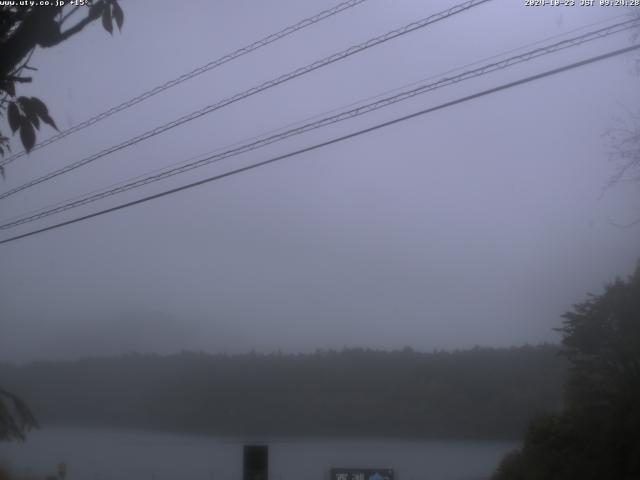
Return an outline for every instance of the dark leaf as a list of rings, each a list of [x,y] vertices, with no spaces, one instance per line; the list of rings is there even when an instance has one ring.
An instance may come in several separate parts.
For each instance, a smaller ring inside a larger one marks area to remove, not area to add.
[[[26,114],[29,108],[30,101],[29,98],[24,96],[21,96],[17,98],[17,102],[21,108]]]
[[[0,166],[0,174],[4,180],[5,178],[6,180],[5,171],[5,170],[3,166]]]
[[[39,99],[35,97],[31,97],[29,100],[29,104],[30,104],[32,109],[33,109],[43,122],[49,125],[53,128],[57,130],[58,129],[54,121],[49,114],[47,106]]]
[[[112,13],[118,27],[119,31],[121,31],[124,19],[124,14],[122,9],[116,0],[113,0],[113,9]]]
[[[52,117],[47,113],[46,115],[40,115],[40,117],[44,123],[48,124],[50,126],[56,130],[59,131],[59,130]]]
[[[105,5],[103,1],[99,1],[97,2],[92,4],[89,10],[89,12],[88,17],[93,20],[97,19],[100,15],[102,15],[104,8],[105,10]]]
[[[25,114],[26,118],[38,129],[40,124],[36,107],[32,101],[33,97],[31,99],[27,97],[19,97],[18,100],[20,106]]]
[[[10,102],[8,108],[8,119],[11,130],[12,128],[12,133],[15,133],[20,126],[20,120],[21,116],[17,104],[14,102]]]
[[[36,137],[35,132],[32,125],[26,117],[22,117],[22,120],[20,124],[20,135],[24,148],[28,152],[32,149],[35,144]]]
[[[48,114],[48,107],[41,100],[36,97],[30,97],[29,102],[37,113],[39,115]]]
[[[15,95],[15,84],[13,81],[5,80],[0,86],[1,89],[7,92],[10,96],[14,97]]]
[[[112,18],[111,12],[109,8],[105,8],[102,14],[102,24],[106,31],[107,30],[111,35],[113,31]]]

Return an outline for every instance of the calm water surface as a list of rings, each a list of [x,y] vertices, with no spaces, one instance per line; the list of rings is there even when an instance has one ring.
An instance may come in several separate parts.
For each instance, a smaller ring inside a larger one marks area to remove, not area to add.
[[[49,427],[32,433],[24,444],[0,444],[0,462],[9,463],[17,474],[54,474],[56,465],[62,461],[66,462],[68,470],[67,480],[176,480],[241,480],[242,468],[242,447],[245,441],[270,444],[270,480],[311,479],[327,480],[331,467],[394,468],[396,480],[472,480],[488,478],[503,455],[517,446],[517,442],[465,441],[412,441],[381,439],[303,439],[297,440],[233,439],[191,435],[124,430],[92,429]]]

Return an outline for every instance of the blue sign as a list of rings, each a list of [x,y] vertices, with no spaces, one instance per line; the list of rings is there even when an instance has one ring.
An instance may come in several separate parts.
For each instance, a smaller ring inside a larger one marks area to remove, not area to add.
[[[337,468],[336,468],[332,468],[330,472],[330,480],[394,480],[394,474],[393,470],[388,468],[380,469]]]

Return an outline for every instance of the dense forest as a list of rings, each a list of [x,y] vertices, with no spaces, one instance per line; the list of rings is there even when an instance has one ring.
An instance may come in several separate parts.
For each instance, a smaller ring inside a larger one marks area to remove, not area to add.
[[[347,349],[340,351],[318,351],[314,354],[275,354],[215,355],[187,352],[166,356],[133,354],[112,358],[91,358],[73,361],[38,362],[20,366],[0,364],[0,377],[6,386],[26,400],[43,426],[55,424],[120,426],[229,435],[260,434],[275,436],[300,435],[342,435],[465,438],[520,438],[531,415],[559,411],[566,363],[553,344],[504,349],[477,348],[463,351],[422,353],[408,348],[398,351]]]
[[[564,386],[565,399],[563,410],[554,414],[538,416],[531,421],[527,429],[522,448],[505,457],[494,476],[494,480],[599,480],[603,479],[636,480],[640,478],[640,262],[633,275],[626,280],[619,279],[607,286],[603,294],[590,296],[564,315],[564,321],[559,330],[563,333],[562,353],[569,361],[567,380]]]

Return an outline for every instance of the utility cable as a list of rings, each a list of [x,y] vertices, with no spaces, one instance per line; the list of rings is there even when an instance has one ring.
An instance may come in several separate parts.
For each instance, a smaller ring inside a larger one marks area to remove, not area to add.
[[[108,148],[97,153],[14,188],[0,194],[0,200],[6,198],[26,189],[76,169],[108,155],[160,134],[185,123],[189,122],[258,93],[358,53],[393,39],[412,32],[492,0],[469,0],[443,11],[384,34],[342,51],[329,56],[237,94],[228,98],[181,117],[175,120],[155,128],[117,145]]]
[[[279,156],[230,171],[179,187],[165,191],[90,214],[19,235],[0,241],[0,245],[4,244],[66,226],[163,197],[185,190],[248,171],[292,157],[387,127],[401,122],[460,104],[518,86],[607,59],[640,49],[640,44],[620,49],[547,71],[476,93],[385,122],[345,135]]]
[[[166,90],[204,73],[214,69],[260,48],[275,42],[305,28],[360,4],[368,0],[349,0],[298,22],[262,39],[234,51],[167,82],[119,104],[78,124],[66,129],[47,139],[34,145],[30,151],[34,151],[58,141],[74,133],[84,129],[119,112],[131,107]],[[28,154],[26,151],[21,151],[0,161],[0,167]]]
[[[0,224],[0,230],[4,230],[37,220],[143,186],[216,162],[254,150],[282,140],[381,109],[424,93],[510,67],[536,58],[602,38],[633,28],[640,24],[639,20],[630,20],[539,48],[535,49],[449,77],[445,77],[435,82],[424,84],[398,94],[299,126],[240,146],[171,168],[152,175],[137,177],[131,181],[97,193],[88,194],[72,201]]]

